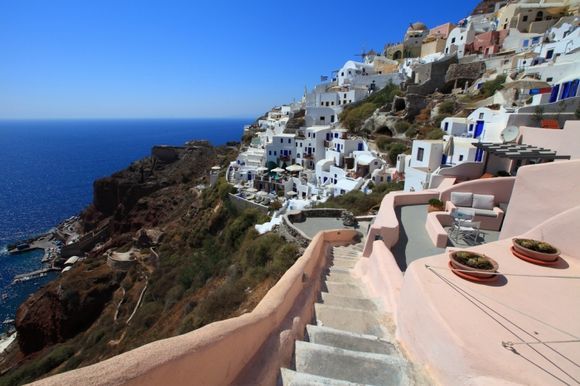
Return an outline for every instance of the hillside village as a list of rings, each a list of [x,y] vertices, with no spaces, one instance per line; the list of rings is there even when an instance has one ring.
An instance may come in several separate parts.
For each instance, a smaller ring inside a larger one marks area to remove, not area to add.
[[[363,52],[360,61],[349,60],[305,92],[299,101],[275,107],[244,129],[242,141],[215,148],[206,141],[191,141],[182,146],[154,146],[150,157],[135,162],[124,170],[95,182],[93,203],[74,220],[86,235],[64,249],[84,256],[65,268],[59,278],[27,299],[16,315],[17,341],[0,358],[0,384],[19,384],[40,379],[36,384],[245,385],[542,385],[580,383],[580,305],[579,301],[580,163],[580,0],[482,0],[469,17],[435,26],[412,22],[399,42],[387,42],[382,50]]]
[[[430,27],[420,22],[411,23],[400,42],[386,44],[381,53],[371,50],[362,55],[362,61],[348,60],[340,69],[320,78],[322,82],[304,93],[301,101],[276,107],[245,129],[245,142],[237,160],[228,167],[226,179],[238,188],[241,197],[259,205],[267,205],[281,197],[292,207],[303,207],[356,190],[369,193],[376,184],[404,180],[404,191],[419,191],[455,181],[464,181],[483,177],[515,175],[519,167],[527,164],[574,158],[579,151],[565,147],[577,135],[564,122],[580,116],[580,106],[577,99],[580,74],[576,66],[579,60],[580,31],[577,1],[521,1],[485,1],[469,16],[464,19]],[[558,130],[558,139],[547,149],[541,134],[518,131],[522,125]]]

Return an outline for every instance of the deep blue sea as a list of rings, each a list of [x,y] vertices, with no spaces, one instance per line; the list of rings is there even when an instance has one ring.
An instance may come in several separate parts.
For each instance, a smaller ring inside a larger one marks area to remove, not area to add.
[[[42,250],[18,255],[7,255],[6,244],[44,233],[65,219],[78,213],[92,201],[92,182],[126,167],[133,161],[149,155],[152,146],[157,144],[180,145],[191,139],[205,139],[216,145],[241,138],[244,125],[250,123],[251,119],[178,119],[172,120],[102,120],[0,121],[0,295],[7,294],[8,298],[0,300],[0,323],[6,318],[13,318],[17,308],[30,294],[56,276],[52,276],[17,284],[11,285],[14,275],[39,269],[41,265]]]

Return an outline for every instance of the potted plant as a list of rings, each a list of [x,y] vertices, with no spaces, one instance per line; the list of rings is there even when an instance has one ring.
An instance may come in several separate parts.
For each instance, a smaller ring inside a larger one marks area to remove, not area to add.
[[[433,198],[428,201],[429,206],[428,207],[428,212],[441,211],[445,210],[444,209],[444,204],[441,200],[434,198]]]
[[[460,270],[463,275],[471,276],[477,278],[490,278],[496,275],[492,274],[498,271],[499,266],[497,262],[489,257],[478,253],[467,251],[454,251],[449,253],[450,261],[453,268]]]
[[[558,259],[560,253],[559,249],[546,242],[532,239],[526,239],[514,238],[512,240],[515,251],[527,257],[538,260],[548,262],[552,262]]]

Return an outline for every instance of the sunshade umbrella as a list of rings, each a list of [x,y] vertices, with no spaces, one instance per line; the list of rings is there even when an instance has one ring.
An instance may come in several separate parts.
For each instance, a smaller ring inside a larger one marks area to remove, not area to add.
[[[268,194],[268,193],[264,191],[260,191],[256,193],[256,195],[261,196],[267,196]]]
[[[245,190],[248,192],[253,192],[251,193],[255,192],[259,191],[255,188],[251,187],[251,188]]]
[[[276,168],[271,170],[272,172],[279,173],[283,173],[285,170],[279,167]]]
[[[210,169],[216,171],[221,169],[221,167],[219,166],[214,166]]]
[[[266,167],[261,166],[261,167],[256,168],[256,171],[261,172],[268,171],[268,168]]]
[[[297,192],[293,191],[291,191],[286,194],[289,196],[296,196],[297,194]]]
[[[299,165],[291,165],[286,168],[287,171],[292,172],[298,172],[303,170],[303,167]]]

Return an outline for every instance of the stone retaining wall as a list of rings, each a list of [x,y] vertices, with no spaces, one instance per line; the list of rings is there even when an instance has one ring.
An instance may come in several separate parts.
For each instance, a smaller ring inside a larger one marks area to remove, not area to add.
[[[269,208],[266,206],[247,200],[243,198],[230,193],[229,196],[231,202],[237,209],[241,211],[247,209],[255,209],[265,214],[269,213]]]
[[[283,228],[282,232],[289,236],[298,244],[302,247],[306,247],[312,239],[309,237],[299,229],[292,224],[296,222],[304,222],[308,218],[317,218],[326,217],[339,218],[345,210],[344,209],[326,208],[321,208],[317,209],[307,209],[299,211],[292,211],[283,216],[282,219],[281,228]]]

